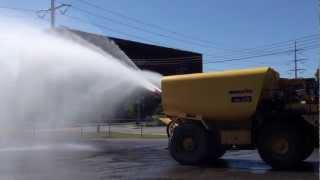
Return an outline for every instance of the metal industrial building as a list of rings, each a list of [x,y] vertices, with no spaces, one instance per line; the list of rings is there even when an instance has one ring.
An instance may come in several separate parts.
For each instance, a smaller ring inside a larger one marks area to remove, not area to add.
[[[146,70],[157,72],[163,75],[187,74],[192,73],[197,73],[202,72],[202,54],[181,50],[165,47],[127,40],[111,37],[70,29],[57,29],[55,30],[61,33],[68,31],[79,36],[83,39],[108,52],[108,48],[110,48],[106,42],[112,40],[125,54],[128,57],[135,63],[135,65],[141,69]],[[118,54],[116,56],[124,56]]]

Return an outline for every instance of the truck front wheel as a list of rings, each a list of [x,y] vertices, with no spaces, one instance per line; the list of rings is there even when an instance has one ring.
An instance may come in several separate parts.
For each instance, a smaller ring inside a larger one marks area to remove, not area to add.
[[[226,152],[226,147],[224,147],[221,143],[221,137],[220,132],[216,129],[209,131],[207,137],[208,135],[208,154],[207,159],[210,163],[214,162],[218,159],[222,157]]]
[[[301,160],[302,149],[301,145],[303,145],[301,136],[299,133],[298,129],[294,123],[271,123],[262,127],[258,136],[257,143],[258,151],[262,159],[268,164],[277,169],[285,169],[290,168],[298,164]]]
[[[183,123],[175,127],[172,136],[170,137],[169,144],[169,150],[172,157],[181,164],[186,165],[193,165],[201,163],[205,158],[207,154],[207,139],[205,129],[201,126],[195,123]]]
[[[304,161],[306,159],[313,153],[315,145],[316,137],[318,135],[316,135],[314,127],[310,125],[305,122],[304,123],[306,124],[303,124],[305,127],[302,132],[303,134],[303,145],[301,157],[302,161]]]

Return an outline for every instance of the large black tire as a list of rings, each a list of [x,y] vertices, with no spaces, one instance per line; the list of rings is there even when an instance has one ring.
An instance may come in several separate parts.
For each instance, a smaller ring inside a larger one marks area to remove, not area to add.
[[[205,130],[203,127],[197,124],[193,123],[183,123],[175,127],[172,135],[169,141],[169,150],[172,157],[181,164],[184,165],[194,165],[199,164],[204,161],[205,158],[207,154],[207,138]]]
[[[209,132],[208,133],[208,152],[207,157],[209,162],[214,162],[218,159],[222,157],[226,152],[226,148],[221,144],[221,137],[218,131],[217,130],[213,130]]]
[[[302,136],[296,124],[295,123],[273,122],[274,123],[265,124],[260,130],[258,136],[257,143],[258,151],[261,157],[266,163],[270,165],[275,169],[286,169],[291,168],[297,165],[301,162],[301,158],[303,153],[302,149],[304,144]]]
[[[304,161],[306,159],[313,153],[315,145],[316,137],[315,129],[310,125],[308,124],[306,124],[303,133],[303,143],[304,143],[302,147],[301,160]]]

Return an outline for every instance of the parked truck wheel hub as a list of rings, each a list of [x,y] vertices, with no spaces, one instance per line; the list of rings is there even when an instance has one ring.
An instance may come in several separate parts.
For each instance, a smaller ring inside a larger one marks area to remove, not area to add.
[[[285,138],[277,138],[276,140],[275,138],[272,144],[272,151],[276,153],[276,154],[280,154],[282,155],[286,154],[289,150],[289,144],[287,139]]]
[[[184,150],[189,151],[189,152],[194,150],[195,148],[195,143],[193,139],[194,138],[189,137],[184,139],[182,145],[183,143],[183,146]]]

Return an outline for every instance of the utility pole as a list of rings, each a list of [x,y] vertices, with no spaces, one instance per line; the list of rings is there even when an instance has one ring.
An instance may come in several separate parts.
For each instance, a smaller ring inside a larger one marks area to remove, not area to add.
[[[55,27],[55,11],[56,9],[55,4],[55,0],[51,0],[51,8],[49,9],[51,14],[50,23],[51,21],[51,28],[54,29]]]
[[[296,41],[294,43],[294,67],[295,79],[299,78],[298,77],[298,73],[297,62],[297,54]]]
[[[298,67],[299,63],[300,62],[306,60],[306,58],[298,58],[297,55],[298,52],[304,50],[302,49],[298,49],[297,47],[297,43],[298,42],[294,41],[294,51],[293,49],[294,53],[294,69],[293,69],[289,71],[294,71],[294,77],[296,80],[299,76],[297,75],[299,75],[299,71],[303,71],[306,70]]]
[[[49,9],[41,10],[37,11],[38,17],[40,18],[44,18],[50,11],[50,25],[53,30],[55,28],[56,16],[56,11],[60,9],[59,13],[61,14],[65,14],[68,10],[69,6],[70,7],[72,6],[69,4],[61,4],[57,6],[56,5],[55,1],[57,0],[51,0],[51,5]],[[65,9],[62,9],[63,8]]]

